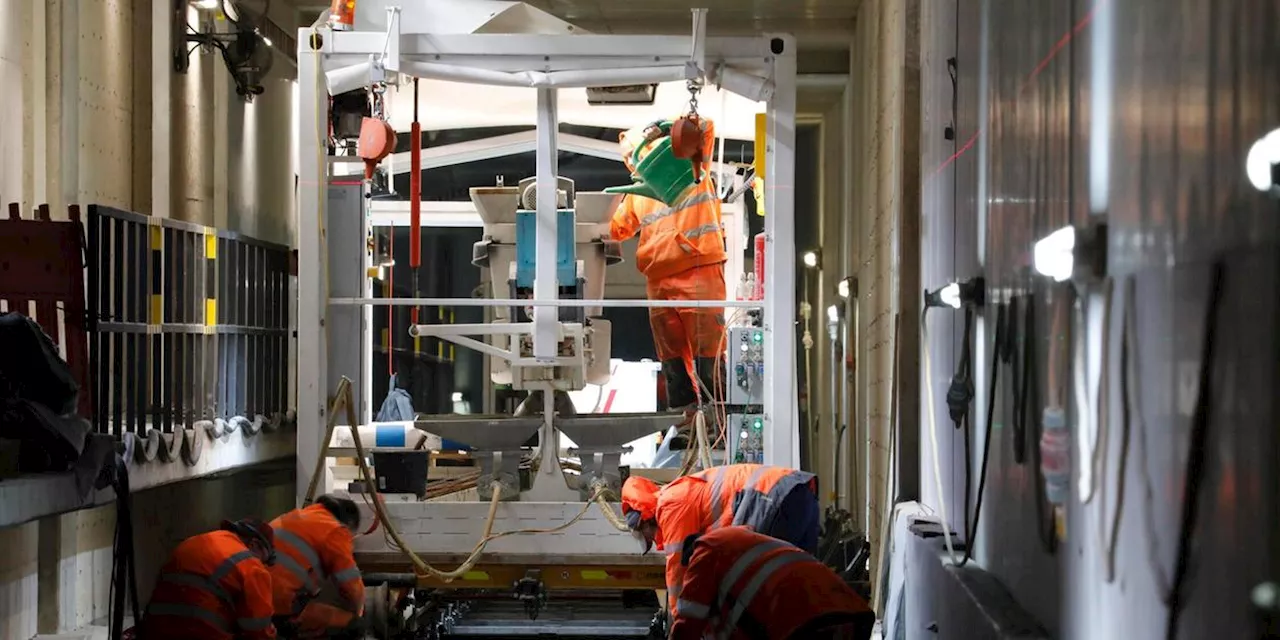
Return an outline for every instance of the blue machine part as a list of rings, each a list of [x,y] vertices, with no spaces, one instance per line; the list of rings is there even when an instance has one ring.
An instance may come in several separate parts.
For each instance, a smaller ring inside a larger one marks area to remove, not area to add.
[[[516,287],[521,288],[533,288],[536,269],[536,212],[529,210],[519,210],[516,217],[516,244],[517,260]],[[557,285],[564,287],[577,286],[577,277],[575,237],[575,216],[573,210],[559,210],[557,221]]]
[[[406,446],[405,429],[403,425],[377,425],[375,433],[375,447],[402,447]]]

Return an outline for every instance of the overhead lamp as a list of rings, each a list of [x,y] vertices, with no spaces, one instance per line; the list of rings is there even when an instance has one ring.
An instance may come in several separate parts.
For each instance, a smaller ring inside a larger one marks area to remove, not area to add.
[[[820,262],[820,252],[817,250],[808,250],[802,256],[803,263],[807,268],[814,269],[819,268]]]
[[[977,277],[961,282],[952,282],[932,292],[926,290],[924,294],[924,303],[926,308],[947,307],[958,309],[968,306],[982,306],[985,301],[985,280],[981,277]]]
[[[1246,174],[1253,186],[1260,191],[1271,191],[1280,186],[1280,129],[1276,129],[1259,139],[1251,146],[1246,159]]]
[[[1107,226],[1103,221],[1080,226],[1071,225],[1058,229],[1035,243],[1033,247],[1033,265],[1037,272],[1058,282],[1070,280],[1089,281],[1104,276],[1106,268],[1106,252]]]
[[[198,9],[205,10],[213,10],[218,8],[221,0],[195,0],[191,3]]]
[[[836,325],[839,323],[840,317],[839,309],[838,305],[830,305],[827,309],[827,315],[829,324]]]
[[[846,277],[837,282],[837,293],[839,297],[847,299],[852,295],[856,296],[857,292],[856,279],[852,277]]]

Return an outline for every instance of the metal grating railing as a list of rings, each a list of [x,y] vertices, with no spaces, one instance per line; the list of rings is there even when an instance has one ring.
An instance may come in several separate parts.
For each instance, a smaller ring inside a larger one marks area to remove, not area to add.
[[[290,253],[287,247],[208,227],[92,205],[87,214],[88,311],[91,318],[89,357],[95,404],[93,422],[98,431],[120,436],[130,432],[144,437],[150,428],[169,434],[203,420],[284,416],[288,408],[288,292]]]

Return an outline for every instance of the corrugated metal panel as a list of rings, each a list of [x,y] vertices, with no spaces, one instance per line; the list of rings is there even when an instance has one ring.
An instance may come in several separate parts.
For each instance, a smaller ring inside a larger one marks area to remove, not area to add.
[[[1280,77],[1276,76],[1278,8],[1266,0],[995,3],[988,0],[955,0],[927,6],[924,22],[924,280],[927,287],[983,271],[992,286],[1038,296],[1039,381],[1046,381],[1046,348],[1050,341],[1045,286],[1025,271],[1031,243],[1069,220],[1086,220],[1092,208],[1110,216],[1110,273],[1135,278],[1139,383],[1126,471],[1115,583],[1103,579],[1098,501],[1070,504],[1067,540],[1056,557],[1045,553],[1037,536],[1034,499],[1040,481],[1034,469],[1012,461],[1011,396],[1006,387],[999,402],[977,557],[1055,635],[1066,638],[1149,637],[1163,633],[1165,610],[1153,575],[1172,573],[1208,282],[1208,262],[1218,255],[1228,255],[1207,478],[1181,637],[1249,637],[1249,591],[1275,562],[1270,533],[1276,520],[1275,475],[1276,303],[1278,217],[1276,203],[1248,186],[1243,162],[1251,142],[1280,124]],[[1114,510],[1120,442],[1119,332],[1124,284],[1118,281],[1112,327],[1110,451],[1102,490]],[[945,341],[952,317],[930,317],[935,392],[941,400],[959,344]],[[963,525],[963,453],[953,441],[950,468],[943,466],[953,528]],[[950,120],[951,84],[944,61],[953,54],[958,58],[958,126],[954,142],[943,139],[942,129]],[[988,362],[980,366],[978,405],[984,404]],[[953,436],[939,401],[940,437]],[[1142,458],[1150,475],[1151,524],[1146,523],[1147,480]],[[980,342],[993,340],[989,321]]]

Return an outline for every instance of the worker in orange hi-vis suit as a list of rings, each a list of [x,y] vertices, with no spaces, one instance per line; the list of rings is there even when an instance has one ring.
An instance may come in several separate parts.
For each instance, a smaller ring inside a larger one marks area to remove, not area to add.
[[[876,618],[865,601],[834,572],[808,553],[788,543],[757,533],[746,527],[725,527],[703,534],[689,536],[682,545],[680,560],[685,569],[682,587],[669,636],[670,640],[700,640],[705,637],[736,639],[819,640],[843,639],[868,640]]]
[[[278,562],[272,568],[276,626],[298,638],[338,637],[344,634],[362,638],[357,624],[364,611],[364,583],[353,556],[354,537],[360,526],[360,512],[353,500],[326,495],[319,497],[315,504],[283,514],[271,523],[275,533]]]
[[[624,241],[638,234],[637,267],[647,280],[647,295],[650,300],[726,300],[724,267],[727,257],[721,221],[721,203],[710,175],[712,151],[715,134],[713,121],[702,117],[703,159],[699,180],[671,207],[657,200],[633,194],[626,194],[612,217],[609,231],[613,240]],[[699,392],[709,396],[718,377],[715,373],[724,347],[725,327],[723,308],[652,308],[650,312],[651,328],[658,358],[666,381],[668,408],[686,408],[699,402]],[[656,129],[652,125],[641,132],[631,131],[623,134],[621,142],[624,161],[633,172],[632,153],[636,145],[654,140]]]
[[[270,526],[254,519],[223,523],[220,530],[194,536],[180,543],[163,567],[142,621],[136,631],[137,640],[266,640],[278,637],[273,623],[272,580],[268,567],[274,559],[274,536]]]
[[[654,546],[667,554],[666,581],[668,596],[668,611],[673,611],[683,583],[683,568],[679,561],[680,546],[686,537],[734,525],[745,525],[760,533],[785,541],[811,553],[817,550],[820,522],[816,476],[807,472],[786,468],[752,464],[735,464],[716,467],[680,478],[662,488],[647,478],[632,475],[623,484],[621,502],[628,525],[646,553]]]

